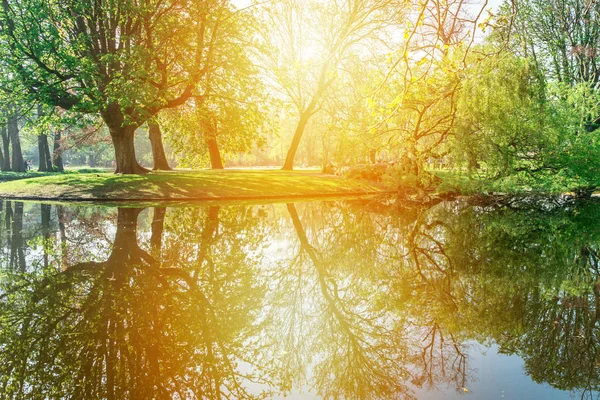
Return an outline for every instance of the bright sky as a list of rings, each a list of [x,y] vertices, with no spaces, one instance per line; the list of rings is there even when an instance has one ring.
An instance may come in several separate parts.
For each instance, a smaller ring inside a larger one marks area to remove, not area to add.
[[[251,0],[232,0],[233,5],[237,7],[238,8],[243,8],[248,6],[251,4]]]
[[[503,0],[490,0],[489,3],[490,6],[496,11],[503,2]]]
[[[232,2],[237,8],[241,8],[249,6],[251,4],[251,0],[232,0]],[[504,0],[489,0],[489,6],[493,8],[493,10],[497,10],[500,5],[503,1]],[[481,3],[485,0],[477,0],[473,3],[478,4],[483,4]]]

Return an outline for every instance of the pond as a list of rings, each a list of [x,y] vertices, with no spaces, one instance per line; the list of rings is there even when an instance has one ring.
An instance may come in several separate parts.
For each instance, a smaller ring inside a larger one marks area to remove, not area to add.
[[[11,202],[0,203],[0,397],[11,399],[56,398],[97,399],[206,398],[377,399],[410,398],[544,399],[597,398],[600,392],[600,203],[574,203],[567,199],[533,200],[485,204],[463,199],[421,205],[378,199],[270,204],[218,204],[140,209]]]

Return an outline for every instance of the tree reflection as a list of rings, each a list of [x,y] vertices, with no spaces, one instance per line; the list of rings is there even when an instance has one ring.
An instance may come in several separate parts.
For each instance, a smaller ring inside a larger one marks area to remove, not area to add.
[[[5,222],[1,231],[3,276],[0,282],[0,393],[7,398],[244,398],[265,397],[301,386],[327,398],[411,398],[415,388],[467,388],[477,376],[471,365],[471,343],[497,344],[503,353],[520,355],[531,379],[590,398],[600,389],[600,339],[598,329],[600,312],[599,205],[542,201],[484,204],[461,200],[426,204],[394,205],[370,201],[310,203],[263,206],[223,206],[109,210],[1,202]]]
[[[526,370],[536,382],[547,382],[556,388],[581,391],[581,397],[591,397],[599,390],[598,337],[598,273],[596,251],[599,245],[600,232],[595,223],[600,215],[600,207],[596,204],[557,204],[545,200],[538,203],[479,207],[480,206],[445,207],[438,210],[436,218],[445,223],[444,246],[447,255],[454,264],[456,273],[452,287],[458,301],[458,311],[465,326],[460,326],[461,336],[496,340],[503,352],[519,355],[525,359]]]
[[[244,346],[252,320],[258,288],[253,287],[252,276],[228,281],[228,276],[213,276],[209,279],[215,286],[210,294],[202,281],[206,267],[201,263],[181,257],[178,264],[165,265],[138,245],[137,219],[141,209],[119,209],[112,248],[107,260],[78,262],[63,268],[40,268],[29,274],[13,274],[3,282],[1,310],[3,320],[13,322],[2,327],[0,340],[2,344],[0,374],[0,391],[8,398],[68,397],[73,398],[246,398],[255,397],[245,387],[249,379],[261,380],[258,370],[242,372],[235,364],[251,359]],[[239,299],[226,305],[217,303],[213,295],[217,289],[229,299]],[[150,242],[157,245],[159,230],[155,224]],[[169,248],[169,254],[182,254],[183,249]]]
[[[272,307],[275,327],[286,327],[279,331],[275,330],[273,342],[282,346],[281,353],[289,355],[290,370],[312,368],[314,377],[311,384],[324,398],[393,398],[411,396],[410,384],[421,386],[426,380],[433,385],[445,381],[457,381],[461,388],[465,386],[467,370],[465,354],[451,332],[446,336],[432,311],[427,309],[432,298],[423,297],[429,282],[438,293],[440,286],[427,281],[412,258],[417,250],[405,240],[414,240],[414,228],[420,226],[419,211],[412,210],[412,216],[373,212],[364,214],[364,207],[354,208],[346,206],[319,207],[319,212],[309,209],[303,222],[294,204],[287,204],[288,210],[298,242],[296,253],[272,275],[281,291],[275,292],[271,301],[280,307]],[[442,284],[441,304],[449,303],[446,287]],[[409,293],[408,300],[396,297]],[[423,322],[418,316],[420,312],[426,318]],[[298,358],[298,354],[306,354],[305,359]],[[295,376],[301,383],[303,376]]]
[[[318,306],[313,342],[309,346],[311,352],[324,353],[315,364],[315,377],[317,389],[324,397],[361,398],[393,398],[407,392],[403,382],[408,375],[403,366],[403,344],[400,336],[396,335],[385,322],[387,315],[371,305],[361,296],[376,294],[360,290],[364,285],[353,276],[347,276],[339,280],[331,259],[324,259],[317,249],[310,242],[294,205],[289,203],[287,207],[300,245],[300,255],[306,255],[308,263],[314,267],[318,290],[317,294],[321,296]],[[357,249],[345,248],[346,252]]]

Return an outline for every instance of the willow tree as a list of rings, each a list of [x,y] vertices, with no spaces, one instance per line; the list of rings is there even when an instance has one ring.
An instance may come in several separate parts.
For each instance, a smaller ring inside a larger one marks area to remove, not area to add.
[[[31,99],[68,110],[100,114],[110,132],[117,165],[116,173],[132,174],[148,172],[135,159],[134,134],[137,129],[162,109],[180,106],[195,94],[197,82],[215,66],[213,62],[219,51],[216,44],[220,40],[221,28],[233,12],[228,0],[129,0],[125,1],[67,0],[61,2],[2,0],[0,15],[0,42],[4,48],[5,61],[13,72],[16,84],[24,88]]]

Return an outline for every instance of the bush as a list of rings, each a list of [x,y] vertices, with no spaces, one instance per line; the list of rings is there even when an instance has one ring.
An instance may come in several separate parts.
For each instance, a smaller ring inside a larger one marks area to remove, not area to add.
[[[352,167],[346,172],[345,176],[349,178],[356,179],[360,179],[378,182],[382,182],[384,175],[386,175],[391,165],[386,163],[382,163],[380,164],[375,164],[371,165],[367,164],[359,165]]]

